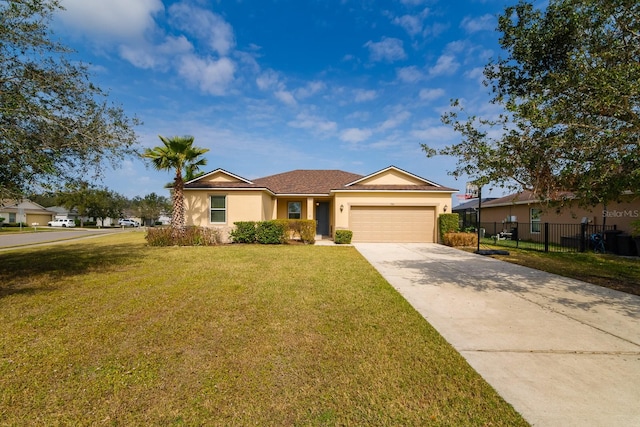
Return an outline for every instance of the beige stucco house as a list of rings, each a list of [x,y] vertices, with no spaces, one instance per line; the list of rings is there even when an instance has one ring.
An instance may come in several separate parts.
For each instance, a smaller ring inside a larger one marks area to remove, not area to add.
[[[222,169],[218,169],[186,183],[184,194],[187,225],[219,228],[226,239],[237,221],[262,221],[274,219],[311,219],[317,222],[316,235],[331,239],[339,228],[353,231],[353,242],[437,242],[436,217],[451,207],[451,195],[457,191],[393,166],[384,169],[365,176],[339,170],[296,170],[252,180],[246,179]]]
[[[640,199],[631,194],[622,197],[622,201],[609,203],[607,206],[599,205],[588,208],[580,207],[571,193],[565,193],[566,205],[561,207],[542,202],[530,192],[527,191],[495,199],[482,204],[481,220],[484,227],[492,228],[491,224],[496,223],[499,230],[509,228],[513,222],[525,225],[519,227],[519,235],[521,239],[528,239],[542,232],[541,224],[545,223],[558,224],[578,224],[584,222],[590,225],[593,230],[604,224],[610,227],[615,226],[617,230],[628,233],[631,231],[631,222],[640,218]],[[492,234],[494,230],[487,230]]]
[[[0,217],[4,218],[4,223],[22,223],[30,226],[34,224],[45,225],[54,218],[56,212],[50,211],[38,204],[25,199],[20,200],[2,200],[0,203]]]

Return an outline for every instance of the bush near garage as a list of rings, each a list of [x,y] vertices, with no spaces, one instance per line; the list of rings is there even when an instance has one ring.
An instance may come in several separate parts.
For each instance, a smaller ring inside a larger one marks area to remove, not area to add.
[[[337,230],[336,229],[334,242],[337,244],[350,244],[352,240],[353,234],[354,233],[350,230]]]
[[[454,233],[459,231],[459,215],[454,213],[447,214],[440,214],[438,218],[439,224],[440,241],[444,242],[444,235],[447,233]]]
[[[450,233],[445,233],[443,239],[443,243],[448,246],[457,247],[470,247],[477,246],[478,241],[477,238],[477,234],[473,233],[461,232],[452,232]]]

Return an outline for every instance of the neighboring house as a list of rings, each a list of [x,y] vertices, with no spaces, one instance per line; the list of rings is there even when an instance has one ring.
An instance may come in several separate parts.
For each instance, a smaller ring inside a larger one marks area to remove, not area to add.
[[[391,166],[366,176],[338,170],[296,170],[252,180],[246,179],[222,169],[218,169],[186,183],[184,194],[187,225],[219,228],[226,239],[237,221],[261,221],[275,219],[312,219],[317,222],[316,231],[317,236],[332,237],[337,229],[348,229],[353,231],[353,242],[437,242],[436,217],[451,205],[451,195],[458,190],[445,187],[396,167]]]
[[[457,213],[460,217],[460,226],[462,230],[468,227],[476,227],[477,221],[477,211],[479,204],[479,198],[473,198],[452,208],[452,213]],[[482,207],[487,202],[497,199],[494,197],[489,197],[485,198],[482,198]],[[482,217],[481,220],[485,220]]]
[[[5,223],[23,223],[29,226],[34,224],[45,225],[54,218],[55,213],[47,209],[36,203],[30,201],[26,199],[22,199],[21,201],[13,200],[3,200],[0,204],[0,217],[3,217]]]
[[[606,223],[606,227],[616,225],[616,229],[627,233],[631,231],[631,222],[640,216],[640,199],[634,199],[631,195],[625,196],[621,202],[613,202],[606,206],[598,205],[589,209],[578,207],[575,200],[573,204],[560,207],[545,204],[538,199],[530,192],[522,192],[502,197],[482,204],[481,221],[484,227],[492,223],[497,223],[499,228],[503,228],[507,232],[512,223],[519,223],[519,238],[526,239],[530,236],[541,233],[541,224],[547,223],[554,224],[579,224],[584,221],[594,228],[601,226]],[[568,203],[572,198],[571,193],[565,193],[564,196]],[[486,231],[491,234],[491,230]]]
[[[75,221],[80,219],[78,213],[76,209],[69,209],[65,207],[61,206],[53,206],[46,209],[55,213],[54,219],[71,219]]]

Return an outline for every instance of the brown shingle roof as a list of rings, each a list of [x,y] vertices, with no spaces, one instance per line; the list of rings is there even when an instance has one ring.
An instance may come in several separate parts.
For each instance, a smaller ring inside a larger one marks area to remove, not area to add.
[[[288,172],[282,173],[254,180],[255,184],[266,187],[275,193],[280,194],[329,194],[332,190],[342,188],[347,184],[361,178],[361,175],[351,173],[339,170],[295,170]]]
[[[359,191],[443,191],[455,192],[455,189],[433,185],[365,185],[357,184],[346,187],[346,185],[364,178],[364,176],[340,170],[295,170],[252,180],[252,183],[242,182],[219,182],[195,181],[185,185],[185,189],[267,189],[275,194],[330,194],[332,190]]]

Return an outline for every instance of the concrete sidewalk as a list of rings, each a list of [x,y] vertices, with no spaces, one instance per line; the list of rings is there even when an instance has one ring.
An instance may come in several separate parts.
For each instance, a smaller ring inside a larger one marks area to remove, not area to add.
[[[435,244],[356,244],[355,247],[443,336],[527,421],[536,426],[640,426],[640,297],[619,292]]]

